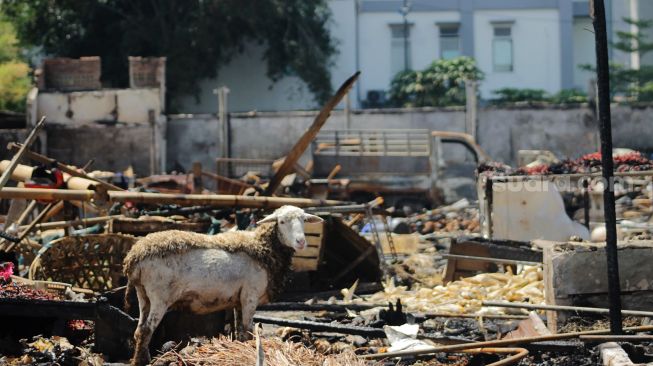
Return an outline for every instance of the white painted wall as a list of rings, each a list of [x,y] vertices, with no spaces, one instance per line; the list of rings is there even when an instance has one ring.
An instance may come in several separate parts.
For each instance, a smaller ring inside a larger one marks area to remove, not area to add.
[[[116,119],[113,112],[117,112],[119,122],[149,124],[149,111],[153,109],[158,119],[161,109],[160,97],[158,88],[146,89],[104,89],[93,91],[85,91],[64,93],[60,92],[41,92],[36,95],[37,107],[36,116],[46,115],[48,121],[53,123],[74,124],[90,123],[101,120],[112,121]]]
[[[230,63],[219,70],[217,79],[206,79],[200,83],[200,94],[197,101],[194,96],[181,97],[177,102],[179,111],[183,113],[217,113],[217,96],[213,94],[213,90],[221,86],[227,86],[230,90],[228,101],[230,112],[239,112],[256,110],[263,111],[314,109],[319,107],[305,83],[297,77],[285,77],[274,84],[266,75],[267,69],[266,62],[263,58],[264,46],[252,44],[245,49],[244,53],[234,58]],[[356,71],[355,58],[355,0],[330,0],[329,5],[333,15],[329,28],[333,37],[337,41],[336,48],[341,52],[335,56],[331,72],[332,85],[335,90],[343,82]]]
[[[589,80],[595,78],[595,73],[591,71],[580,70],[579,65],[584,64],[596,65],[595,46],[595,40],[591,18],[575,18],[573,29],[573,61],[574,69],[573,73],[574,83],[574,87],[580,90],[587,91]]]
[[[493,97],[491,91],[505,87],[544,89],[549,92],[557,92],[560,88],[560,51],[559,20],[558,11],[554,9],[543,9],[539,10],[526,10],[474,11],[474,33],[475,55],[478,64],[485,74],[485,80],[480,84],[481,97],[487,99]],[[509,21],[514,21],[512,29],[513,51],[513,59],[514,67],[512,72],[493,72],[492,49],[493,30],[492,21]]]
[[[360,18],[360,48],[361,80],[362,100],[366,98],[367,90],[388,90],[391,81],[394,76],[391,72],[391,29],[389,25],[403,23],[403,17],[398,13],[361,13]],[[436,23],[441,22],[460,22],[460,16],[458,12],[436,12],[420,13],[409,13],[408,20],[411,25],[410,33],[412,68],[416,70],[423,69],[439,57],[439,30]]]

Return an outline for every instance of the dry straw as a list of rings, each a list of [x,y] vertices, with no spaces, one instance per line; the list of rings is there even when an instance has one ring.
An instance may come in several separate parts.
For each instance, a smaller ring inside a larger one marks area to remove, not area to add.
[[[156,358],[152,364],[156,366],[182,365],[195,366],[222,366],[245,365],[255,365],[257,352],[255,341],[242,342],[238,341],[233,341],[226,337],[218,337],[197,346],[189,346],[178,352],[170,351]],[[284,342],[277,338],[262,339],[262,345],[265,355],[265,366],[366,366],[370,365],[369,361],[358,359],[353,352],[330,355],[323,355],[299,343]]]

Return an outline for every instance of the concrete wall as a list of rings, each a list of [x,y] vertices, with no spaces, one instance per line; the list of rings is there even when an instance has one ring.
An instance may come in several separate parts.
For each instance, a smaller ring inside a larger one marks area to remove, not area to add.
[[[95,159],[90,170],[123,171],[131,165],[138,176],[145,176],[150,174],[151,149],[153,138],[153,132],[150,125],[136,124],[112,126],[104,126],[95,124],[70,126],[58,124],[46,125],[47,137],[47,143],[46,154],[51,157],[67,164],[72,164],[76,166],[84,166],[89,160]]]
[[[561,158],[576,158],[584,154],[598,151],[598,129],[590,109],[580,106],[572,108],[515,108],[509,109],[483,108],[479,110],[478,139],[481,146],[496,160],[516,165],[518,149],[549,149]],[[285,155],[313,120],[316,112],[289,112],[280,113],[232,114],[230,121],[231,156],[241,158],[276,159]],[[179,168],[189,170],[193,161],[199,161],[214,170],[214,159],[220,155],[220,143],[219,122],[214,115],[188,115],[184,116],[171,116],[168,125],[168,170]],[[404,128],[455,131],[465,131],[464,111],[456,108],[442,109],[427,108],[418,110],[401,110],[355,111],[351,116],[351,129],[363,129]],[[650,130],[650,117],[653,107],[636,107],[613,106],[613,131],[614,146],[653,152],[653,145]],[[343,129],[347,125],[343,112],[335,111],[323,129]],[[451,154],[458,157],[465,156],[459,151]],[[307,161],[308,153],[303,161]]]
[[[158,87],[149,89],[101,89],[93,91],[67,92],[39,92],[37,97],[37,116],[47,116],[49,122],[71,124],[82,124],[100,121],[116,121],[128,123],[149,123],[149,112],[154,110],[155,118],[159,116],[162,107]]]
[[[202,163],[203,167],[209,167],[205,170],[215,171],[215,158],[220,156],[222,144],[218,118],[214,115],[205,114],[203,115],[169,116],[167,127],[167,159],[167,171],[190,171],[193,162],[198,161]]]

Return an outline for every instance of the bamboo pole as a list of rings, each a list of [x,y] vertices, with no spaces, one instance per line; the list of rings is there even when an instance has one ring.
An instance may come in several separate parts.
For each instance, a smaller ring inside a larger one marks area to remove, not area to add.
[[[27,150],[25,152],[25,157],[38,162],[49,165],[56,164],[57,168],[66,173],[74,177],[86,179],[92,181],[97,184],[104,187],[108,190],[112,190],[123,191],[123,189],[114,185],[95,178],[91,177],[84,173],[72,168],[49,157]],[[11,151],[22,149],[24,145],[15,143],[9,143],[7,147]]]
[[[3,173],[0,177],[0,190],[3,189],[9,180],[14,170],[18,164],[18,162],[23,156],[26,152],[29,146],[33,143],[36,138],[37,134],[43,126],[45,121],[45,116],[40,119],[40,120],[34,127],[30,132],[23,145],[12,158],[7,169]]]
[[[106,222],[112,219],[117,218],[123,218],[123,215],[111,215],[109,216],[105,216],[92,218],[63,221],[50,222],[38,224],[35,227],[36,230],[43,230],[63,228],[79,225],[88,225]],[[24,225],[19,227],[19,229],[25,229],[28,225]]]
[[[122,192],[113,191],[108,192],[110,201],[115,202],[132,202],[146,204],[172,204],[193,206],[196,205],[205,205],[219,207],[267,208],[276,208],[286,205],[291,205],[299,207],[305,207],[331,205],[338,205],[343,203],[341,201],[278,197],[245,196],[231,195],[168,194],[132,192]]]
[[[483,306],[526,309],[531,310],[541,310],[564,311],[583,313],[610,314],[610,310],[606,308],[582,307],[574,306],[552,305],[540,305],[524,303],[498,302],[490,301],[482,301]],[[626,310],[621,310],[621,315],[648,317],[653,317],[653,312],[648,311]]]
[[[286,205],[293,205],[299,207],[306,207],[340,205],[344,203],[340,201],[299,198],[221,195],[179,194],[149,193],[122,191],[108,191],[108,197],[110,202],[132,202],[146,204],[173,204],[189,206],[196,206],[203,205],[219,207],[266,208],[276,208]],[[89,190],[70,190],[35,188],[6,188],[0,191],[0,198],[17,198],[43,200],[89,201],[95,198],[96,192]]]
[[[11,250],[26,238],[34,228],[36,224],[40,223],[51,209],[56,205],[53,201],[52,203],[47,204],[39,214],[26,228],[18,237],[18,242],[11,243],[6,249],[7,252],[11,251]]]
[[[0,190],[0,199],[15,199],[19,198],[37,200],[63,200],[90,201],[94,196],[95,192],[90,190],[73,190],[57,189],[35,188],[15,188],[7,187]]]

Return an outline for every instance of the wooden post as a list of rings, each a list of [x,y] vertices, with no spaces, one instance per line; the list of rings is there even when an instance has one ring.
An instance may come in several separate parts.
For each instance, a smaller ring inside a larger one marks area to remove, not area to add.
[[[223,86],[214,90],[214,94],[216,94],[218,98],[218,116],[220,131],[221,157],[224,158],[228,158],[230,155],[229,147],[230,143],[229,138],[228,110],[228,94],[230,91],[227,87]],[[230,174],[231,172],[226,173]]]
[[[200,194],[201,194],[203,189],[202,174],[202,166],[200,162],[194,162],[192,166],[193,176],[193,193]]]
[[[265,192],[265,195],[273,195],[279,186],[283,178],[292,172],[296,163],[327,120],[332,110],[336,107],[351,88],[360,75],[360,71],[358,71],[345,81],[340,87],[334,96],[326,103],[309,128],[298,141],[288,154],[285,159],[283,164],[272,178]]]
[[[478,105],[477,100],[477,85],[476,81],[472,80],[468,80],[465,82],[466,102],[466,108],[465,112],[466,128],[467,133],[470,134],[476,141],[477,135],[477,109]]]

